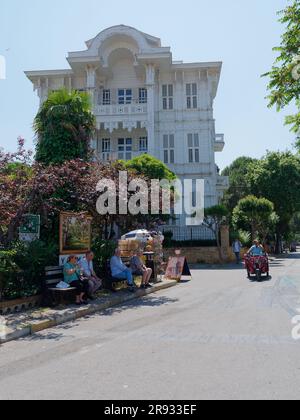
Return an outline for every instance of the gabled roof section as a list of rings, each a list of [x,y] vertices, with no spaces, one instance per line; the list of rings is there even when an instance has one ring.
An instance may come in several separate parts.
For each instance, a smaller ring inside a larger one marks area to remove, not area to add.
[[[131,43],[135,46],[137,53],[142,55],[144,54],[170,53],[170,48],[162,48],[161,41],[160,39],[140,31],[132,27],[123,25],[119,25],[108,28],[101,32],[94,38],[86,42],[87,50],[74,52],[70,52],[68,58],[70,62],[73,59],[99,57],[99,53],[107,48],[108,45],[112,43],[120,43],[124,42]]]

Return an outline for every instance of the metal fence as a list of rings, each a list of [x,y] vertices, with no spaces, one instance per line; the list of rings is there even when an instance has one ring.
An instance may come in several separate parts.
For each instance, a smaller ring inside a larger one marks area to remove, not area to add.
[[[213,232],[206,228],[201,226],[197,227],[181,227],[167,226],[163,226],[161,229],[163,233],[166,232],[172,232],[173,234],[173,238],[171,238],[175,241],[197,241],[201,240],[206,241],[215,240],[215,238]]]

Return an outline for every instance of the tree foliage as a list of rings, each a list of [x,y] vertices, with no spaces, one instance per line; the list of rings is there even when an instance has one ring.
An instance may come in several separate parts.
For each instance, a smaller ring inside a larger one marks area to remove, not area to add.
[[[119,171],[127,171],[127,198],[129,202],[135,191],[128,191],[128,186],[137,176],[137,172],[124,167],[124,163],[120,162],[110,165],[90,160],[86,161],[79,159],[66,161],[61,164],[42,165],[38,162],[30,162],[31,153],[24,150],[24,141],[20,138],[18,152],[14,154],[0,152],[0,243],[6,246],[17,238],[18,229],[22,222],[24,215],[28,213],[40,214],[42,221],[42,238],[58,241],[58,216],[61,211],[82,212],[88,212],[93,218],[94,236],[101,238],[104,231],[107,238],[113,235],[112,228],[116,224],[122,231],[140,227],[141,219],[145,222],[148,218],[144,216],[133,216],[128,211],[127,215],[112,214],[100,215],[97,210],[96,204],[101,192],[97,192],[97,184],[104,178],[115,182],[118,207],[119,193]],[[154,218],[149,216],[150,223],[149,227],[155,228],[160,220],[160,215]],[[139,178],[143,179],[150,189],[151,180],[143,174],[139,174]]]
[[[250,230],[252,235],[252,240],[259,236],[264,242],[271,230],[275,228],[278,218],[274,210],[274,204],[265,198],[258,198],[252,195],[251,195],[239,201],[239,203],[233,212],[233,223],[235,228],[248,231]]]
[[[300,127],[300,0],[293,0],[283,11],[279,12],[280,16],[280,21],[285,27],[285,31],[282,37],[281,45],[273,49],[279,54],[271,71],[264,75],[269,77],[270,81],[268,87],[270,93],[268,97],[270,107],[276,106],[278,111],[283,109],[290,104],[295,104],[298,110],[297,114],[286,117],[286,124],[291,125],[291,130],[299,135]],[[297,146],[300,148],[300,139]]]
[[[162,162],[156,158],[147,154],[142,155],[137,157],[125,163],[125,167],[130,170],[134,170],[139,174],[145,175],[148,179],[163,180],[165,179],[169,181],[176,179],[176,175]]]
[[[300,210],[300,158],[290,152],[269,152],[263,159],[253,164],[247,176],[252,193],[258,197],[264,197],[274,204],[275,211],[279,217],[277,233],[284,234],[289,228],[290,222],[294,214]]]
[[[36,149],[36,160],[40,163],[47,165],[54,164],[61,164],[68,160],[80,159],[87,160],[90,152],[90,141],[95,128],[95,118],[91,109],[90,97],[87,93],[83,93],[74,91],[70,92],[64,89],[51,93],[41,108],[35,119],[34,128],[38,139]]]
[[[251,193],[251,190],[247,176],[250,168],[253,163],[257,162],[257,160],[249,157],[240,157],[234,161],[231,165],[224,169],[222,173],[223,176],[229,176],[229,189],[225,193],[223,200],[224,205],[232,212],[237,205],[240,200]]]

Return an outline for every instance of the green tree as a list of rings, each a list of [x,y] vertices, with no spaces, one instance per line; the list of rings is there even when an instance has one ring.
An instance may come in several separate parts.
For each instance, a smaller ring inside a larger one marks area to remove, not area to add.
[[[219,254],[220,261],[224,261],[224,257],[222,251],[222,246],[220,236],[220,232],[221,226],[228,224],[228,211],[226,207],[222,205],[218,205],[205,209],[205,217],[203,222],[203,226],[212,231],[216,240]]]
[[[239,201],[239,203],[233,212],[233,224],[236,229],[247,230],[251,231],[252,240],[254,240],[257,236],[261,238],[264,243],[271,230],[275,228],[276,224],[279,220],[274,210],[274,204],[270,201],[264,198],[258,198],[252,195],[251,195]]]
[[[90,141],[95,128],[95,118],[91,109],[90,96],[86,93],[82,93],[74,91],[70,92],[64,89],[51,93],[48,98],[42,106],[35,119],[34,127],[38,140],[36,148],[36,160],[41,163],[46,165],[55,164],[60,164],[68,160],[79,159],[88,160],[90,152]]]
[[[225,193],[223,201],[224,205],[232,212],[237,205],[240,200],[250,194],[251,194],[251,190],[247,176],[252,164],[258,160],[247,157],[240,157],[234,161],[231,165],[224,169],[222,173],[223,176],[228,176],[230,185],[228,190]]]
[[[263,197],[269,200],[274,204],[275,210],[280,219],[277,225],[276,234],[277,232],[277,248],[279,248],[279,243],[281,236],[289,233],[291,219],[293,218],[294,214],[300,211],[300,158],[290,152],[269,152],[263,159],[253,164],[249,173],[248,177],[252,193],[258,197]]]
[[[176,175],[162,162],[156,158],[152,156],[147,154],[142,155],[137,157],[125,163],[125,167],[130,170],[135,170],[138,174],[143,174],[146,178],[151,179],[161,180],[165,179],[171,181],[176,179]]]
[[[283,11],[279,12],[280,16],[280,21],[285,27],[285,31],[282,37],[281,45],[273,49],[279,54],[275,62],[271,71],[264,75],[270,78],[268,89],[270,93],[268,97],[270,107],[276,106],[278,111],[283,109],[290,104],[295,104],[298,110],[297,114],[286,117],[286,124],[291,126],[291,130],[298,134],[300,129],[300,0],[293,0]],[[297,145],[300,149],[300,139],[298,139]]]

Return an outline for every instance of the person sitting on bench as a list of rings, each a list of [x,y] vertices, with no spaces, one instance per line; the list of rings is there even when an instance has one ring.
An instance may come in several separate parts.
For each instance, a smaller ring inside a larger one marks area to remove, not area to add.
[[[127,268],[123,262],[121,258],[121,252],[119,248],[118,247],[115,251],[115,255],[112,257],[110,262],[112,275],[115,279],[122,280],[126,280],[129,287],[129,291],[131,292],[135,292],[136,288],[134,282],[132,273],[131,269]]]
[[[79,259],[74,255],[68,258],[67,262],[64,266],[63,272],[64,276],[64,281],[71,287],[76,289],[76,303],[79,307],[79,305],[83,305],[87,303],[84,299],[84,297],[88,292],[88,288],[89,286],[87,281],[82,281],[80,277],[81,273],[80,268],[77,264]]]
[[[93,265],[94,253],[90,251],[88,253],[87,251],[85,258],[80,261],[80,267],[84,277],[86,277],[87,280],[89,285],[89,296],[88,296],[91,300],[95,299],[94,295],[102,286],[102,281],[96,274]]]
[[[152,269],[146,267],[142,260],[144,254],[143,250],[138,250],[138,252],[137,253],[133,252],[133,255],[130,262],[133,275],[140,276],[142,277],[142,284],[140,288],[145,289],[153,287],[149,283],[152,276]]]

